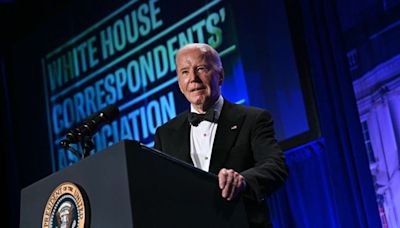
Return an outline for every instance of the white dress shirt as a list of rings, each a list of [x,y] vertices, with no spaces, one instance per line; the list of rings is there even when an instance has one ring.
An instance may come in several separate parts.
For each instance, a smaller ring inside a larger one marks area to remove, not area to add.
[[[212,151],[214,141],[217,128],[218,127],[218,123],[206,121],[200,122],[198,126],[191,126],[190,137],[190,144],[191,158],[194,164],[194,166],[208,172],[209,168]],[[221,95],[212,107],[215,111],[215,119],[218,120],[224,101],[223,97]],[[191,112],[200,113],[194,109],[193,105],[191,105]]]

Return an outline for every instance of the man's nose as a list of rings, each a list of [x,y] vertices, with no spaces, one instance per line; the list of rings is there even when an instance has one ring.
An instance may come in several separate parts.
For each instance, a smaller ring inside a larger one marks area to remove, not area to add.
[[[197,81],[201,81],[198,73],[196,70],[194,70],[190,72],[189,77],[190,81],[192,82],[192,81],[196,82]]]

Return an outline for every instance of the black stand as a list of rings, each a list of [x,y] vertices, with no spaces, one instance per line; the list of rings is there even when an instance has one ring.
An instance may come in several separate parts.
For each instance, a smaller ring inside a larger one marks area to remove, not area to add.
[[[47,201],[53,190],[62,183],[68,181],[79,185],[87,195],[90,207],[90,227],[100,228],[105,227],[193,227],[248,227],[245,211],[240,198],[232,202],[222,199],[216,176],[203,171],[154,150],[141,146],[138,142],[124,141],[45,178],[22,190],[21,199],[20,228],[41,227],[43,215]]]

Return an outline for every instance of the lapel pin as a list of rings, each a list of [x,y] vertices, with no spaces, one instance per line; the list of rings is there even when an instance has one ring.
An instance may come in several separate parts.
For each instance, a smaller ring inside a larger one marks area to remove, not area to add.
[[[231,130],[234,130],[238,128],[238,127],[239,126],[235,125],[231,127]]]

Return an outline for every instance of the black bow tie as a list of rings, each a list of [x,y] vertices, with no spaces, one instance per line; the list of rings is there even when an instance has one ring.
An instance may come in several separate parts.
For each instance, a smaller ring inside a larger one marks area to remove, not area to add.
[[[194,126],[198,126],[201,121],[205,120],[211,122],[215,122],[215,112],[212,108],[212,110],[208,110],[205,114],[201,114],[195,113],[193,112],[189,113],[188,118],[189,123]]]

